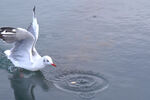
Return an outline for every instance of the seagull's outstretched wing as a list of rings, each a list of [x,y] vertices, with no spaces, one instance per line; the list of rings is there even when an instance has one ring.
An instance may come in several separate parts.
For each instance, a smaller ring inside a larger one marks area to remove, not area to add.
[[[33,35],[36,39],[37,40],[38,39],[39,31],[39,27],[36,16],[35,15],[35,11],[36,7],[34,5],[33,12],[33,17],[32,22],[29,26],[27,30],[33,34]]]
[[[33,17],[32,22],[29,26],[27,30],[32,33],[32,34],[35,38],[35,39],[32,49],[32,55],[34,56],[38,56],[39,55],[35,48],[35,45],[37,41],[39,33],[39,27],[36,16],[35,15],[35,9],[36,9],[34,5],[33,12]]]
[[[16,66],[20,67],[20,66],[22,67],[27,66],[27,65],[32,63],[32,58],[31,54],[32,55],[31,51],[35,40],[34,36],[29,32],[27,30],[20,28],[5,27],[1,27],[3,28],[0,28],[0,38],[4,40],[5,42],[10,43],[14,43],[14,47],[10,50],[6,50],[5,53],[7,55],[8,59],[10,59],[13,63]]]

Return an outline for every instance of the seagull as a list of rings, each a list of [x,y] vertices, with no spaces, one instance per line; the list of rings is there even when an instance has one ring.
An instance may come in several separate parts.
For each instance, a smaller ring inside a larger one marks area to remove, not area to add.
[[[35,47],[38,38],[39,32],[39,27],[35,13],[35,11],[36,7],[34,5],[33,12],[33,18],[31,23],[27,29],[21,28],[5,27],[1,27],[0,30],[0,39],[1,39],[5,42],[11,44],[13,44],[13,48],[12,48],[9,50],[4,51],[5,54],[10,61],[17,67],[32,71],[36,71],[41,69],[47,66],[52,66],[56,67],[56,66],[53,62],[51,57],[46,55],[46,56],[41,57],[37,51]]]

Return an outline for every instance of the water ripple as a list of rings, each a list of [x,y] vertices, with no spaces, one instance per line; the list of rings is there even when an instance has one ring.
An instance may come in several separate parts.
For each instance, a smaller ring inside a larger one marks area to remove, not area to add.
[[[53,81],[55,86],[59,89],[67,92],[71,92],[79,94],[80,97],[85,98],[92,98],[96,95],[95,94],[104,90],[108,87],[108,83],[107,79],[103,77],[103,75],[98,74],[100,73],[95,73],[91,71],[80,71],[75,70],[71,71],[62,71],[58,74],[54,76]]]

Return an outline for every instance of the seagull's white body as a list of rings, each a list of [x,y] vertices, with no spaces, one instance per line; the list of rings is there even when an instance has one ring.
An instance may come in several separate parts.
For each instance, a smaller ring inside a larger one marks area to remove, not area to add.
[[[35,45],[37,41],[39,32],[39,26],[37,20],[37,18],[35,16],[35,8],[34,6],[33,13],[33,18],[32,22],[28,28],[27,30],[22,28],[18,28],[4,27],[0,28],[0,38],[4,40],[5,42],[10,43],[14,43],[14,47],[10,50],[6,50],[4,53],[6,54],[7,58],[11,60],[11,61],[16,67],[20,67],[31,71],[35,71],[43,68],[47,65],[51,65],[55,67],[56,66],[53,62],[51,58],[52,57],[46,56],[42,57],[40,56],[35,48]]]

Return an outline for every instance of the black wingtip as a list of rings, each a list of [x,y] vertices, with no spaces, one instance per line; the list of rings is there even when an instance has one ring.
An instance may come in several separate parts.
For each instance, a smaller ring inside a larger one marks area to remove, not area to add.
[[[33,11],[35,13],[36,6],[34,6]]]

